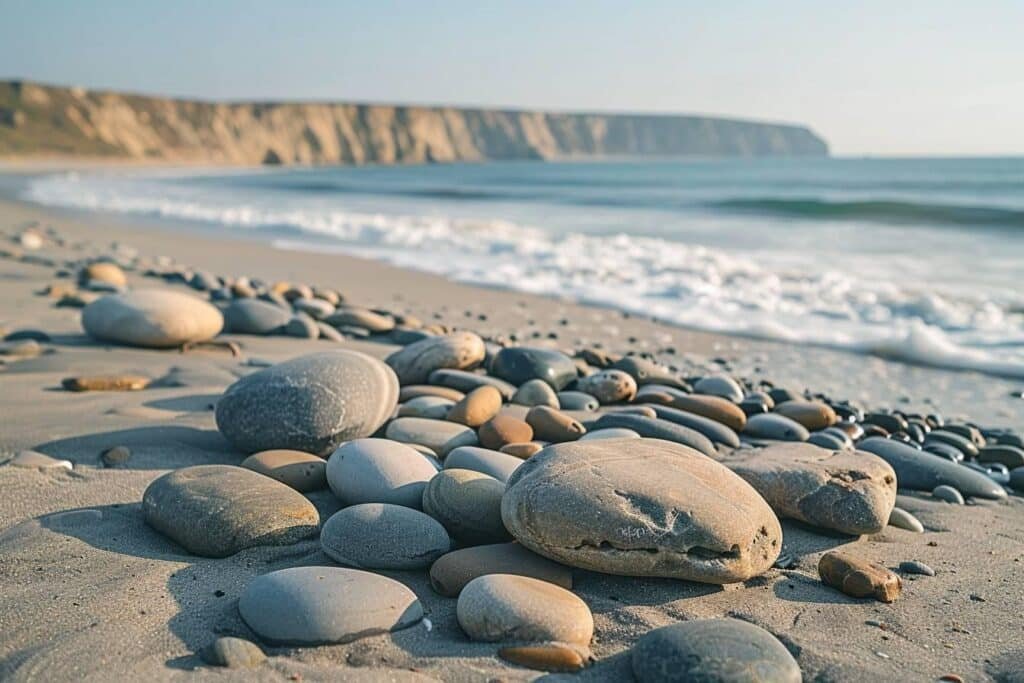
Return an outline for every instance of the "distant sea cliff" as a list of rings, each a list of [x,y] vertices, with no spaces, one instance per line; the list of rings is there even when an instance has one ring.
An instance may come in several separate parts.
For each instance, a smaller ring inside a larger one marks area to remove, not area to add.
[[[703,156],[712,157],[827,156],[828,144],[806,127],[686,115],[574,113],[348,103],[252,102],[215,102],[155,97],[43,85],[24,81],[0,81],[0,156],[11,159],[100,158],[161,162],[237,165],[280,164],[382,164],[524,159]]]

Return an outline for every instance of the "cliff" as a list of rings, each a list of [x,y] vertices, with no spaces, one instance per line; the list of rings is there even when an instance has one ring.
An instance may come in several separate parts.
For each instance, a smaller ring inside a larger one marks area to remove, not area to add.
[[[0,156],[9,158],[84,157],[237,165],[272,164],[341,164],[446,162],[494,159],[549,159],[570,157],[771,156],[826,156],[827,144],[805,127],[692,116],[627,114],[569,113],[341,103],[232,103],[183,100],[41,85],[22,81],[0,82]]]

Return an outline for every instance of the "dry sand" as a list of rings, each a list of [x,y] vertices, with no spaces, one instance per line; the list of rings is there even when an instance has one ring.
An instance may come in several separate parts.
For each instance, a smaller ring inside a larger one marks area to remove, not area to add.
[[[220,561],[191,556],[144,525],[138,505],[147,483],[173,467],[242,461],[216,431],[211,407],[225,387],[248,370],[244,359],[281,360],[324,348],[325,342],[241,336],[242,360],[218,350],[177,353],[110,347],[91,342],[81,334],[78,310],[58,307],[36,291],[57,280],[54,267],[3,258],[0,262],[0,329],[38,328],[53,336],[42,356],[0,366],[0,463],[27,447],[74,462],[74,471],[43,472],[0,465],[0,680],[160,680],[199,676],[253,680],[394,680],[527,680],[543,674],[500,662],[494,645],[470,643],[457,627],[453,600],[434,595],[423,572],[389,572],[418,594],[432,624],[341,646],[297,649],[267,648],[271,658],[259,669],[238,672],[205,667],[195,653],[219,634],[253,637],[237,614],[237,598],[252,576],[301,564],[331,564],[315,540],[284,548],[253,548]],[[796,656],[807,680],[934,680],[947,673],[973,680],[1024,680],[1024,591],[1019,580],[1024,554],[1024,503],[1016,495],[1003,502],[953,506],[919,495],[901,495],[898,504],[916,514],[928,530],[922,536],[890,527],[880,534],[859,539],[826,534],[799,524],[784,522],[785,550],[799,561],[792,570],[774,570],[745,584],[722,587],[667,580],[630,579],[577,571],[575,590],[595,612],[597,664],[577,677],[590,680],[630,680],[627,650],[647,630],[682,619],[730,615],[752,621],[777,635]],[[88,243],[81,251],[45,249],[44,255],[61,258],[102,252],[113,241],[221,274],[297,280],[337,287],[354,302],[384,306],[492,334],[547,337],[551,332],[566,346],[602,339],[612,351],[676,349],[659,357],[684,368],[714,367],[718,358],[733,372],[883,405],[967,415],[984,424],[1024,428],[1024,401],[1010,396],[1022,383],[973,374],[921,368],[824,350],[801,348],[685,331],[597,308],[456,284],[435,277],[341,256],[278,251],[258,242],[205,235],[192,226],[140,227],[122,218],[76,215],[0,200],[0,232],[9,235],[32,220],[55,227],[70,241]],[[937,576],[906,581],[902,597],[892,605],[851,599],[820,584],[815,569],[822,551],[853,544],[858,554],[893,568],[903,560],[920,560],[936,568]],[[142,392],[74,394],[60,389],[60,380],[69,374],[129,372],[163,379]],[[103,469],[99,454],[116,445],[128,446],[134,454],[125,469]],[[393,347],[367,342],[345,344],[383,358]],[[333,510],[330,494],[312,496],[323,512]]]

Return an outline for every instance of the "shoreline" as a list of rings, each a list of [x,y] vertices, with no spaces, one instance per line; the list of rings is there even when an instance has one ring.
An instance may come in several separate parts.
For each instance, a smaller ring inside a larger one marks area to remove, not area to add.
[[[138,505],[148,484],[169,470],[199,464],[238,464],[241,458],[217,432],[210,407],[246,368],[223,349],[185,353],[105,346],[84,338],[77,309],[59,308],[38,292],[52,282],[62,260],[107,254],[115,242],[149,256],[163,255],[214,274],[297,281],[338,288],[352,301],[508,339],[573,347],[601,342],[611,352],[647,351],[687,375],[720,369],[741,376],[770,379],[799,393],[806,389],[909,410],[965,414],[989,426],[1024,426],[1024,401],[1008,397],[1016,383],[975,373],[918,367],[836,351],[748,340],[676,328],[611,310],[514,292],[463,285],[432,275],[342,255],[282,251],[258,241],[157,229],[129,217],[58,211],[0,198],[0,232],[5,240],[28,222],[54,227],[70,244],[51,265],[16,259],[0,259],[0,325],[9,331],[33,327],[50,335],[47,353],[0,368],[0,413],[9,421],[0,432],[0,462],[24,448],[72,461],[74,471],[46,472],[0,465],[0,581],[10,588],[0,597],[0,678],[177,680],[187,676],[220,680],[275,679],[298,675],[304,680],[533,680],[542,674],[497,660],[494,645],[467,641],[457,623],[454,601],[436,596],[422,572],[383,572],[413,589],[433,623],[335,646],[308,648],[267,647],[270,658],[258,671],[207,669],[196,653],[217,635],[246,635],[235,601],[254,576],[295,565],[332,565],[315,540],[289,546],[250,548],[222,561],[189,555],[145,526]],[[806,680],[932,680],[955,672],[966,680],[1004,680],[1024,664],[1016,636],[1023,624],[1024,597],[1016,574],[1024,553],[1024,501],[1019,496],[955,507],[923,494],[900,493],[896,503],[922,520],[927,532],[919,535],[893,527],[860,539],[784,520],[784,549],[797,563],[743,583],[720,586],[662,579],[647,581],[575,570],[573,587],[594,613],[596,665],[567,680],[613,680],[630,676],[628,650],[647,630],[683,620],[727,616],[748,620],[772,632],[796,655]],[[890,605],[852,599],[821,585],[815,570],[821,553],[840,546],[890,567],[915,559],[936,568],[936,577],[908,578],[902,599]],[[62,377],[85,373],[139,373],[155,378],[175,377],[142,391],[76,393],[59,390]],[[323,341],[235,335],[246,357],[275,362],[329,348]],[[104,468],[99,454],[118,444],[132,450],[126,467]],[[346,341],[342,345],[382,358],[396,347],[373,341]],[[338,506],[329,494],[310,496],[325,518]],[[129,274],[131,286],[153,286],[156,281]]]

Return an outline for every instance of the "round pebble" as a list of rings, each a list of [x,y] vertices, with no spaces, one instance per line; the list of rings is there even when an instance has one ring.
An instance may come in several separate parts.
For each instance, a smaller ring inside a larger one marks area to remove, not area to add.
[[[578,390],[595,397],[602,404],[611,404],[631,401],[637,393],[637,384],[633,377],[622,370],[610,369],[601,371],[580,379],[577,383]]]
[[[96,339],[141,347],[164,348],[179,346],[188,342],[206,341],[219,334],[224,324],[222,313],[212,305],[189,294],[171,290],[155,289],[143,289],[121,294],[105,296],[86,306],[82,311],[81,321],[85,332]]]
[[[476,432],[471,428],[454,422],[411,417],[403,417],[390,421],[385,432],[386,438],[405,443],[424,445],[442,458],[457,447],[475,445],[478,441]]]
[[[508,574],[491,574],[472,579],[459,594],[456,611],[459,625],[472,640],[483,641],[539,642],[556,641],[588,645],[593,635],[593,618],[587,605],[570,591],[542,580]]]
[[[548,582],[569,590],[573,586],[572,571],[567,567],[536,554],[517,543],[501,543],[498,544],[474,546],[453,551],[439,558],[430,568],[430,582],[435,591],[446,597],[456,597],[469,582],[481,576],[500,573],[525,576]]]
[[[302,493],[323,489],[327,486],[326,475],[326,463],[323,458],[300,451],[288,450],[268,450],[251,455],[241,462],[241,466],[277,480]]]
[[[480,444],[486,448],[497,450],[510,443],[519,443],[532,440],[534,433],[532,427],[525,421],[503,414],[499,414],[481,425],[478,431],[478,437]]]
[[[517,457],[493,450],[477,447],[467,446],[454,449],[444,461],[444,469],[466,469],[476,471],[491,476],[501,482],[506,482],[509,478],[524,461]]]
[[[535,406],[527,413],[526,421],[532,429],[534,437],[541,440],[556,443],[578,440],[586,431],[582,424],[565,413],[546,406]]]
[[[448,468],[437,473],[427,485],[423,493],[422,505],[424,512],[440,522],[452,537],[466,545],[476,545],[502,542],[511,538],[502,521],[501,512],[501,501],[506,485],[492,477],[477,471],[454,468]]]
[[[341,510],[329,518],[322,528],[320,539],[324,552],[340,564],[367,569],[389,569],[400,570],[425,568],[451,549],[451,539],[443,526],[431,516],[405,506],[382,503],[366,503],[351,506]]]
[[[932,490],[932,495],[936,498],[943,501],[954,504],[963,505],[965,501],[960,491],[953,487],[948,485],[939,485]]]
[[[560,405],[558,396],[550,384],[540,379],[532,379],[521,385],[516,391],[511,400],[515,404],[528,406],[545,405],[557,409]]]
[[[424,489],[437,470],[429,459],[408,445],[387,439],[366,438],[353,440],[342,445],[330,457],[326,466],[326,479],[335,496],[345,505],[353,505],[363,503],[387,503],[420,509]]]
[[[501,408],[503,399],[501,393],[495,388],[491,386],[480,386],[473,390],[451,408],[447,415],[448,420],[471,427],[479,427],[496,416]]]

